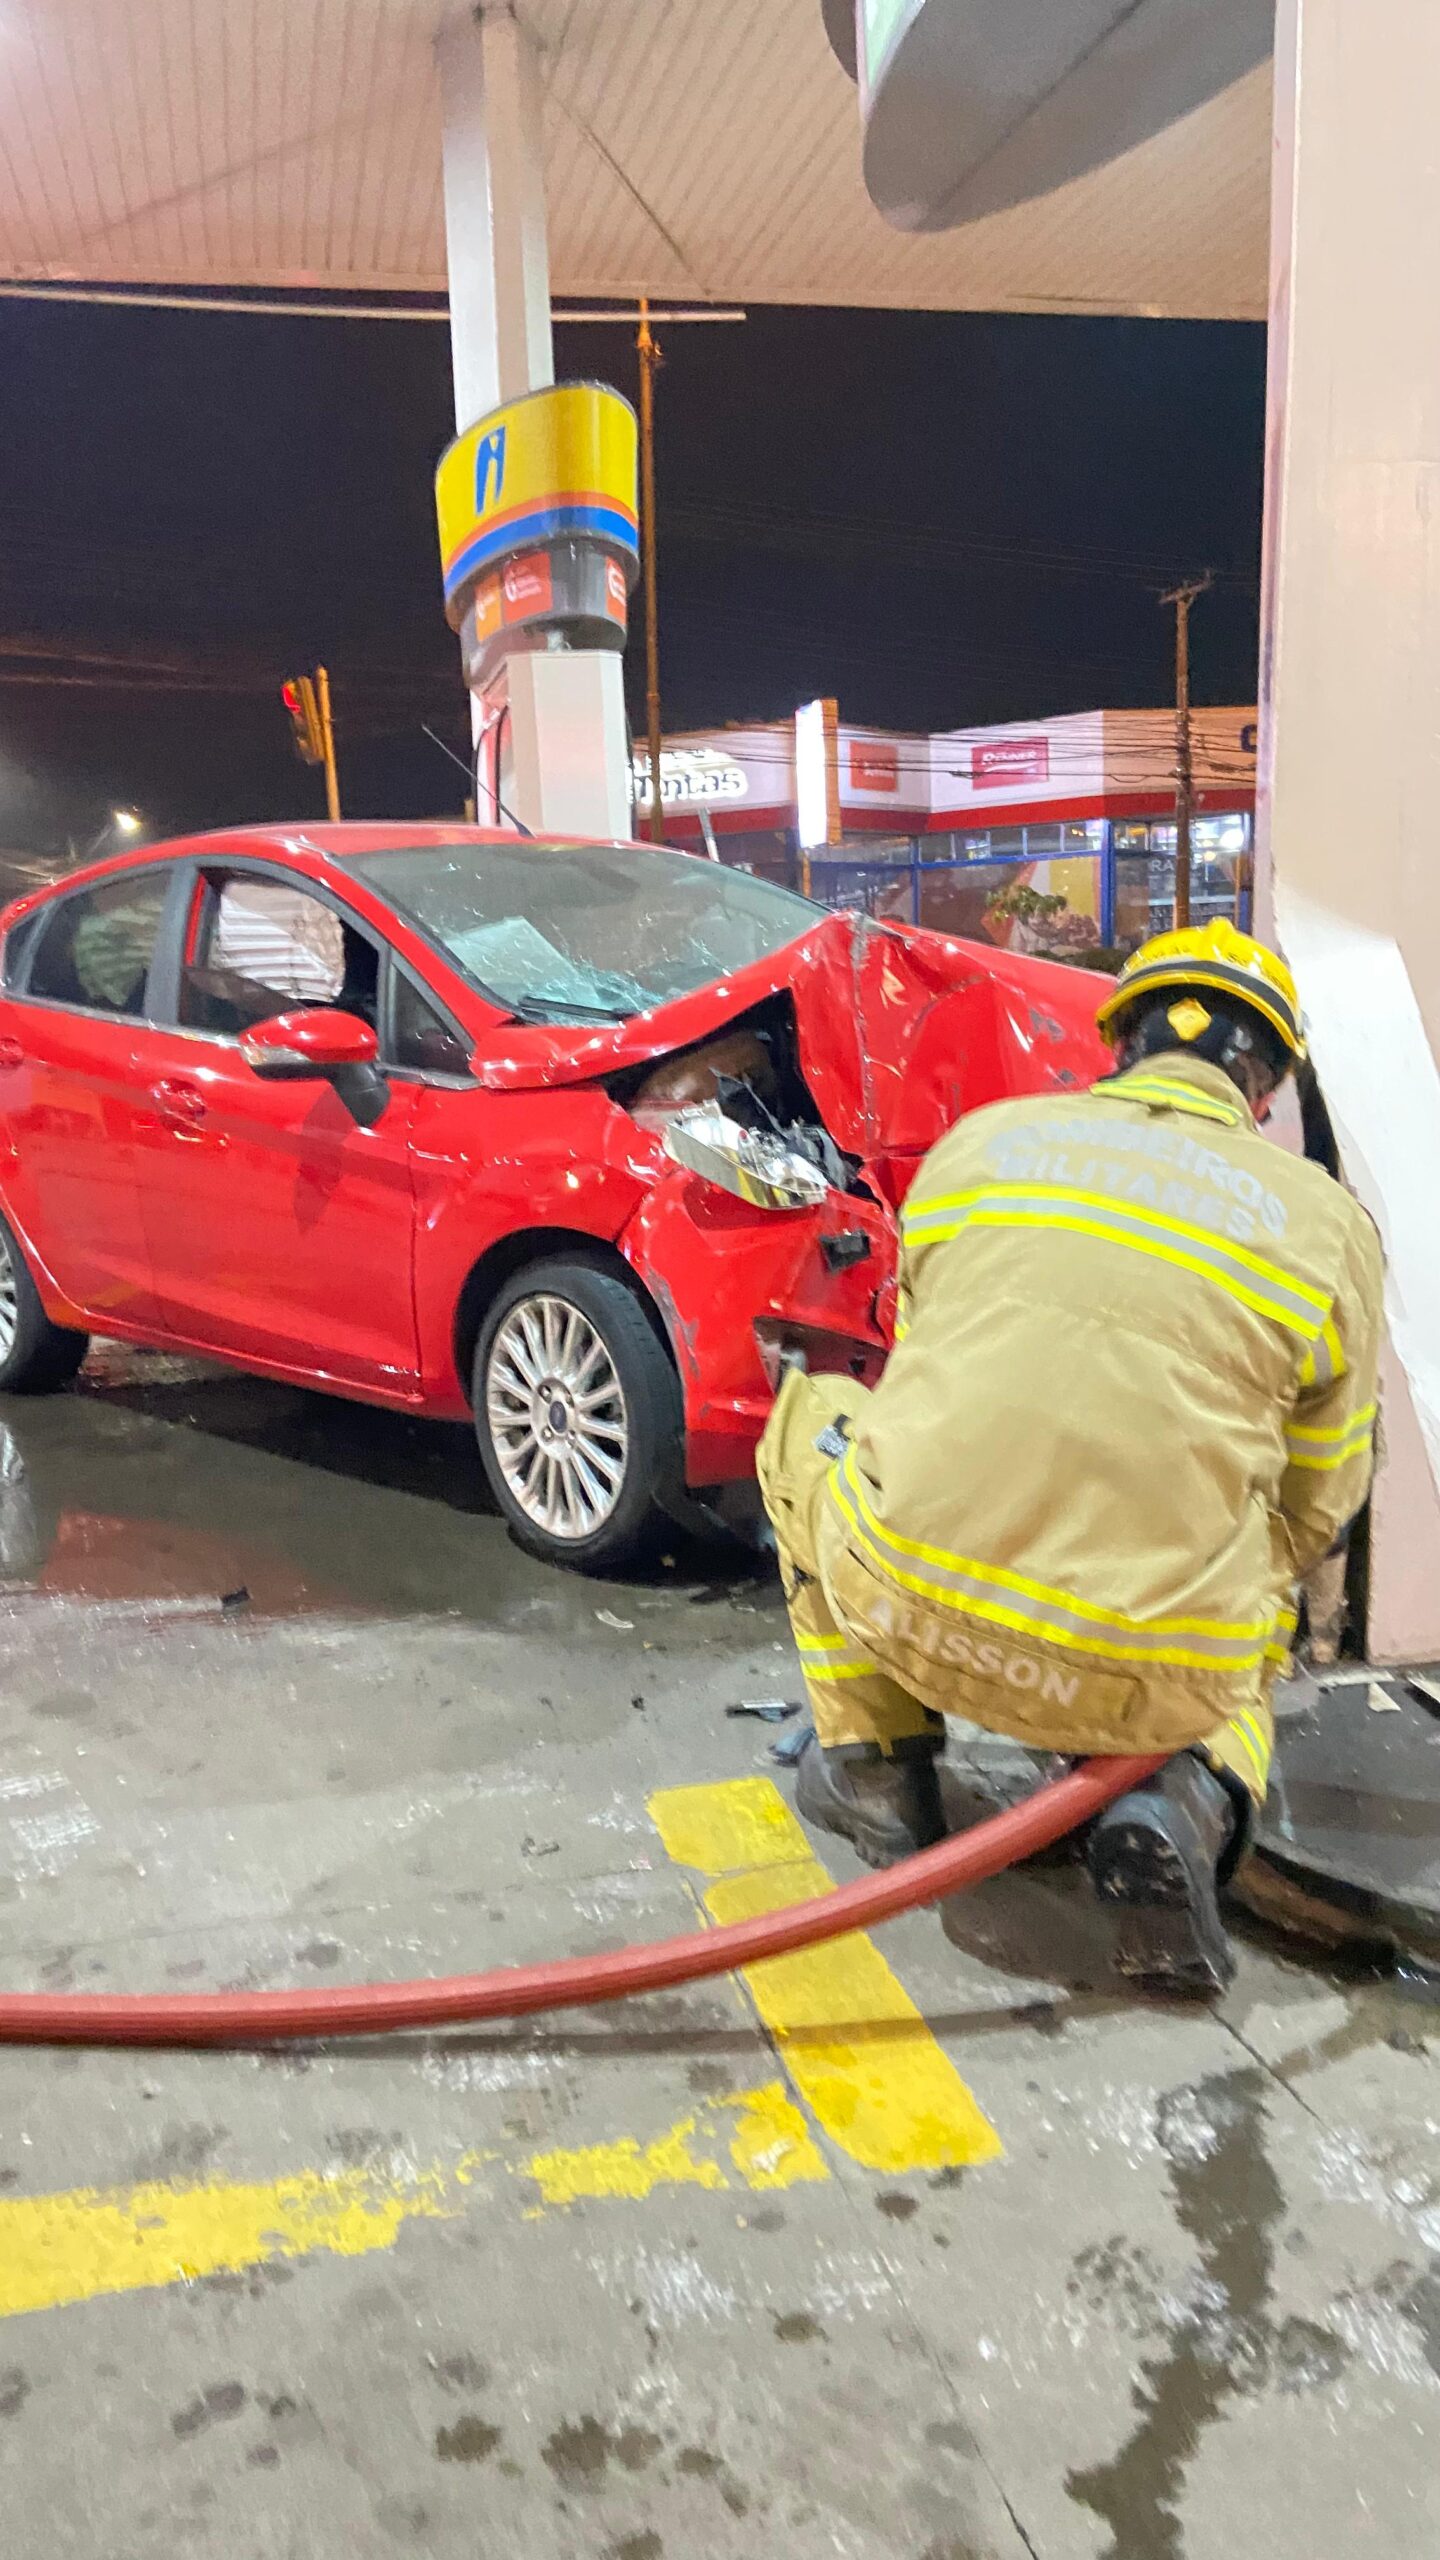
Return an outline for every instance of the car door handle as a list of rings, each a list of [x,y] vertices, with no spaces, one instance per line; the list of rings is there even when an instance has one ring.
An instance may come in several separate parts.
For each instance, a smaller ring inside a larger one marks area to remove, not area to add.
[[[185,1132],[197,1129],[205,1119],[207,1107],[204,1095],[197,1086],[179,1079],[162,1079],[151,1088],[151,1097],[163,1124],[176,1131]]]
[[[19,1041],[10,1037],[0,1038],[0,1071],[20,1069],[25,1063],[25,1053]]]

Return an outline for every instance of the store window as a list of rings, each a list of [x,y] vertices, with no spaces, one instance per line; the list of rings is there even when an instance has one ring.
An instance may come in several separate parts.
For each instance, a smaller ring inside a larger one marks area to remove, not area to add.
[[[915,922],[914,877],[910,865],[828,861],[812,861],[812,893],[819,902],[830,907],[856,909],[880,920],[908,923]]]
[[[1150,936],[1173,928],[1176,828],[1173,819],[1117,823],[1115,830],[1115,941],[1120,948],[1132,948]],[[1191,918],[1198,924],[1219,917],[1248,920],[1253,823],[1248,813],[1230,812],[1195,817],[1191,832]]]
[[[963,864],[924,864],[919,871],[919,924],[934,930],[981,941],[994,940],[984,921],[989,900],[1014,879],[1013,866],[969,861]]]

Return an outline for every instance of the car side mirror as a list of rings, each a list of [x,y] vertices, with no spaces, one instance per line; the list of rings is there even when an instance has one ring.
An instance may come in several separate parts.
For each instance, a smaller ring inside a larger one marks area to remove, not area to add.
[[[378,1041],[374,1029],[357,1015],[340,1010],[310,1008],[271,1017],[251,1027],[241,1038],[241,1054],[253,1072],[266,1081],[328,1081],[360,1127],[371,1127],[379,1120],[389,1101],[389,1086],[378,1064]]]

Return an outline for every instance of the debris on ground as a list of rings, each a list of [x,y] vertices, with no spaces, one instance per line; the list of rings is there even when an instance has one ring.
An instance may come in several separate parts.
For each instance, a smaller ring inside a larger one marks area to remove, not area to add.
[[[220,1595],[220,1606],[223,1611],[230,1611],[238,1609],[249,1604],[251,1596],[248,1586],[241,1585]]]
[[[783,1767],[791,1766],[798,1760],[808,1741],[812,1738],[814,1729],[811,1720],[807,1717],[771,1745],[769,1752],[769,1759]]]
[[[533,1857],[541,1857],[557,1853],[561,1844],[557,1839],[539,1840],[527,1834],[521,1844],[522,1855]]]
[[[608,1609],[598,1609],[595,1614],[598,1623],[620,1632],[634,1632],[635,1621],[622,1618]]]
[[[743,1701],[727,1705],[723,1713],[729,1718],[753,1718],[772,1724],[783,1723],[800,1712],[801,1701],[774,1698],[756,1701]]]
[[[1401,1704],[1379,1683],[1371,1682],[1368,1692],[1368,1705],[1371,1713],[1402,1713]]]

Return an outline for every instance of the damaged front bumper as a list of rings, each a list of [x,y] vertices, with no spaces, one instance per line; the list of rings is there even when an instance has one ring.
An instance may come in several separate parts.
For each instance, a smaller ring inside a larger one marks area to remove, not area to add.
[[[686,1483],[693,1489],[718,1487],[752,1475],[755,1450],[785,1364],[793,1361],[874,1383],[882,1372],[892,1336],[896,1234],[892,1213],[873,1200],[833,1191],[815,1208],[777,1211],[756,1207],[690,1172],[678,1170],[650,1192],[618,1243],[663,1316],[682,1383],[687,1438]]]

